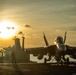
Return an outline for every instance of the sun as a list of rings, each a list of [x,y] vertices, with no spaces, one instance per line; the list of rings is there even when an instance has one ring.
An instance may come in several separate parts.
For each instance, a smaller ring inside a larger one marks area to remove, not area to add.
[[[0,22],[0,38],[9,38],[15,36],[18,29],[18,26],[13,22],[7,20],[3,20],[5,21]]]

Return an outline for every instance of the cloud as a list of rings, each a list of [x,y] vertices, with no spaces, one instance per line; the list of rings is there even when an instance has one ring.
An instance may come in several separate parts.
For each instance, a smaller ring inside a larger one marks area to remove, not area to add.
[[[31,26],[27,24],[27,25],[24,26],[27,28],[31,28]]]
[[[17,34],[23,35],[23,32],[21,31]]]
[[[16,29],[13,27],[5,27],[8,29]]]

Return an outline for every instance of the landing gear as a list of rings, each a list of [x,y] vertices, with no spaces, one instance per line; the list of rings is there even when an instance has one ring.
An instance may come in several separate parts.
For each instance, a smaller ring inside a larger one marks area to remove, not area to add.
[[[68,56],[66,60],[67,64],[69,64],[69,58]]]
[[[46,64],[47,63],[47,59],[45,57],[44,59],[44,63]]]
[[[65,64],[69,64],[70,63],[69,58],[68,56],[66,59],[64,57],[62,61],[61,59],[61,65]]]
[[[50,55],[48,59],[46,58],[44,58],[44,63],[48,63],[46,62],[51,60],[51,56]]]
[[[57,65],[63,65],[64,61],[62,60],[58,61],[57,60]]]

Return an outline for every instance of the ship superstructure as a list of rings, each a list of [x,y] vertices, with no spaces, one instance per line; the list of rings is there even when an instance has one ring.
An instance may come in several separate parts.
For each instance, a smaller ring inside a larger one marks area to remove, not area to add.
[[[30,58],[29,54],[27,54],[24,48],[24,37],[22,37],[22,47],[20,44],[20,39],[15,37],[14,41],[14,45],[12,47],[2,48],[5,50],[4,53],[3,62],[6,63],[12,63],[12,59],[16,61],[18,63],[25,63],[26,61],[26,63],[29,62],[30,62]]]

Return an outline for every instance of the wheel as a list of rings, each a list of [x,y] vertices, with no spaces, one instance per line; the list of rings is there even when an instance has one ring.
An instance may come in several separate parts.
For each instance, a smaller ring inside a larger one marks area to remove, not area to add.
[[[44,62],[46,65],[47,60],[48,59],[44,58]]]

